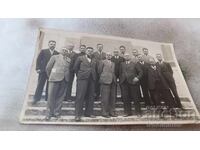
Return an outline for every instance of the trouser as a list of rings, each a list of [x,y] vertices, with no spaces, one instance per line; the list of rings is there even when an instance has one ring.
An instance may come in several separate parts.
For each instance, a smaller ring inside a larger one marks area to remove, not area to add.
[[[72,100],[72,96],[71,95],[72,91],[72,87],[74,79],[75,73],[74,72],[70,72],[69,82],[68,83],[66,91],[66,95],[65,99],[68,100]]]
[[[62,102],[63,102],[66,92],[67,83],[64,78],[62,81],[55,82],[49,81],[49,85],[48,100],[47,109],[48,115],[53,116],[61,115]]]
[[[124,104],[124,110],[125,114],[132,114],[131,102],[131,98],[133,98],[135,109],[136,114],[140,114],[141,113],[140,98],[140,90],[139,85],[136,85],[130,84],[126,81],[124,81],[121,85],[123,102]]]
[[[141,87],[143,95],[143,98],[146,106],[150,106],[151,105],[150,94],[149,96],[149,91],[147,83],[141,82]]]
[[[88,116],[93,115],[94,100],[95,86],[95,82],[92,78],[91,76],[90,78],[82,80],[77,80],[77,88],[75,104],[75,115],[76,117],[80,117],[83,115],[83,111],[84,101],[85,103],[85,116]]]
[[[95,97],[97,100],[100,96],[100,88],[99,77],[97,77],[97,79],[95,83]]]
[[[48,78],[46,72],[41,72],[43,73],[39,73],[37,86],[34,97],[34,101],[40,101],[40,100],[42,96],[43,89],[45,85],[46,81],[47,82],[46,87],[45,96],[45,100],[47,100],[48,96],[48,79],[47,81]]]
[[[178,94],[177,90],[176,85],[175,83],[169,83],[169,85],[170,89],[174,96],[174,99],[176,103],[176,107],[177,107],[181,108],[182,106],[180,99],[178,95]]]
[[[169,89],[164,88],[161,82],[162,81],[156,81],[155,84],[155,88],[150,90],[150,94],[155,107],[161,106],[161,102],[162,100],[164,101],[166,106],[169,108],[173,108],[174,106],[174,100],[172,95]]]
[[[110,84],[101,84],[101,99],[102,111],[102,115],[114,115],[115,113],[115,109],[116,93],[116,85],[114,82]]]

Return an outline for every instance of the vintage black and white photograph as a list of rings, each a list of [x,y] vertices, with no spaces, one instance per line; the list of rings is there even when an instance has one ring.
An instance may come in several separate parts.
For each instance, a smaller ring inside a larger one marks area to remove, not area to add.
[[[73,32],[58,29],[42,28],[38,28],[38,34],[33,62],[31,68],[30,74],[23,106],[19,120],[21,124],[53,124],[98,125],[126,125],[141,124],[145,125],[152,124],[195,124],[199,122],[199,113],[195,105],[174,52],[174,47],[173,43],[151,41],[139,39],[108,35]]]

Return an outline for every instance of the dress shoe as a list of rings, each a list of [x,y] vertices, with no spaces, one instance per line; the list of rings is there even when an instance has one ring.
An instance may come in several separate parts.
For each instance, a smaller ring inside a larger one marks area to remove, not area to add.
[[[142,114],[140,113],[138,114],[136,114],[138,118],[141,118],[142,116]]]
[[[102,117],[106,118],[110,118],[110,116],[108,115],[102,115]]]
[[[49,121],[50,120],[52,116],[51,115],[47,115],[45,118],[46,121]]]
[[[77,122],[81,121],[81,117],[75,117],[75,121]]]
[[[125,117],[132,116],[132,114],[126,114],[122,117]]]
[[[111,117],[117,117],[117,115],[115,114],[110,114]]]
[[[85,115],[85,117],[93,118],[97,118],[96,117],[95,115]]]
[[[61,118],[61,115],[55,115],[54,117],[57,119]]]
[[[30,104],[35,105],[36,105],[38,101],[35,101],[35,100]]]

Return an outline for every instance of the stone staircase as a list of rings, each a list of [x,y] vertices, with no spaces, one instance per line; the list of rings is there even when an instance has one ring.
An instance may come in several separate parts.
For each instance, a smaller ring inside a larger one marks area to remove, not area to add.
[[[53,118],[49,121],[45,121],[46,109],[46,102],[43,97],[43,99],[35,105],[34,106],[31,104],[33,97],[34,96],[30,95],[29,96],[25,103],[24,110],[21,115],[20,122],[24,124],[71,124],[92,125],[112,125],[116,124],[120,125],[129,124],[174,124],[172,123],[179,124],[186,124],[195,123],[197,122],[199,117],[193,108],[191,102],[186,98],[181,98],[182,103],[185,109],[183,110],[176,110],[177,116],[178,117],[175,117],[171,115],[166,111],[164,115],[164,118],[160,118],[158,114],[155,110],[156,109],[147,110],[144,106],[144,102],[141,102],[143,116],[140,118],[137,117],[134,112],[134,103],[132,103],[132,106],[133,116],[125,117],[123,117],[124,113],[123,106],[123,104],[120,98],[117,98],[116,107],[116,113],[119,117],[115,117],[107,118],[101,117],[101,102],[99,101],[95,101],[94,108],[94,114],[98,117],[94,118],[83,117],[81,122],[75,122],[74,119],[74,114],[75,110],[74,105],[75,105],[74,101],[69,102],[64,100],[62,110],[62,115],[60,119]]]

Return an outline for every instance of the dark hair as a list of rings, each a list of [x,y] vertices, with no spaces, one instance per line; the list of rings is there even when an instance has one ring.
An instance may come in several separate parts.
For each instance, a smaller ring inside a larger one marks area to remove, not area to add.
[[[53,42],[56,43],[56,41],[54,40],[50,40],[49,43]]]
[[[104,44],[99,43],[98,42],[97,46],[100,45],[104,46],[102,45]]]
[[[81,48],[82,46],[86,48],[86,45],[82,45],[84,44],[80,45]]]
[[[85,49],[92,49],[93,51],[93,47],[88,47]]]
[[[122,48],[126,49],[126,47],[122,45],[118,48]]]
[[[142,50],[149,50],[147,48],[143,48]]]

